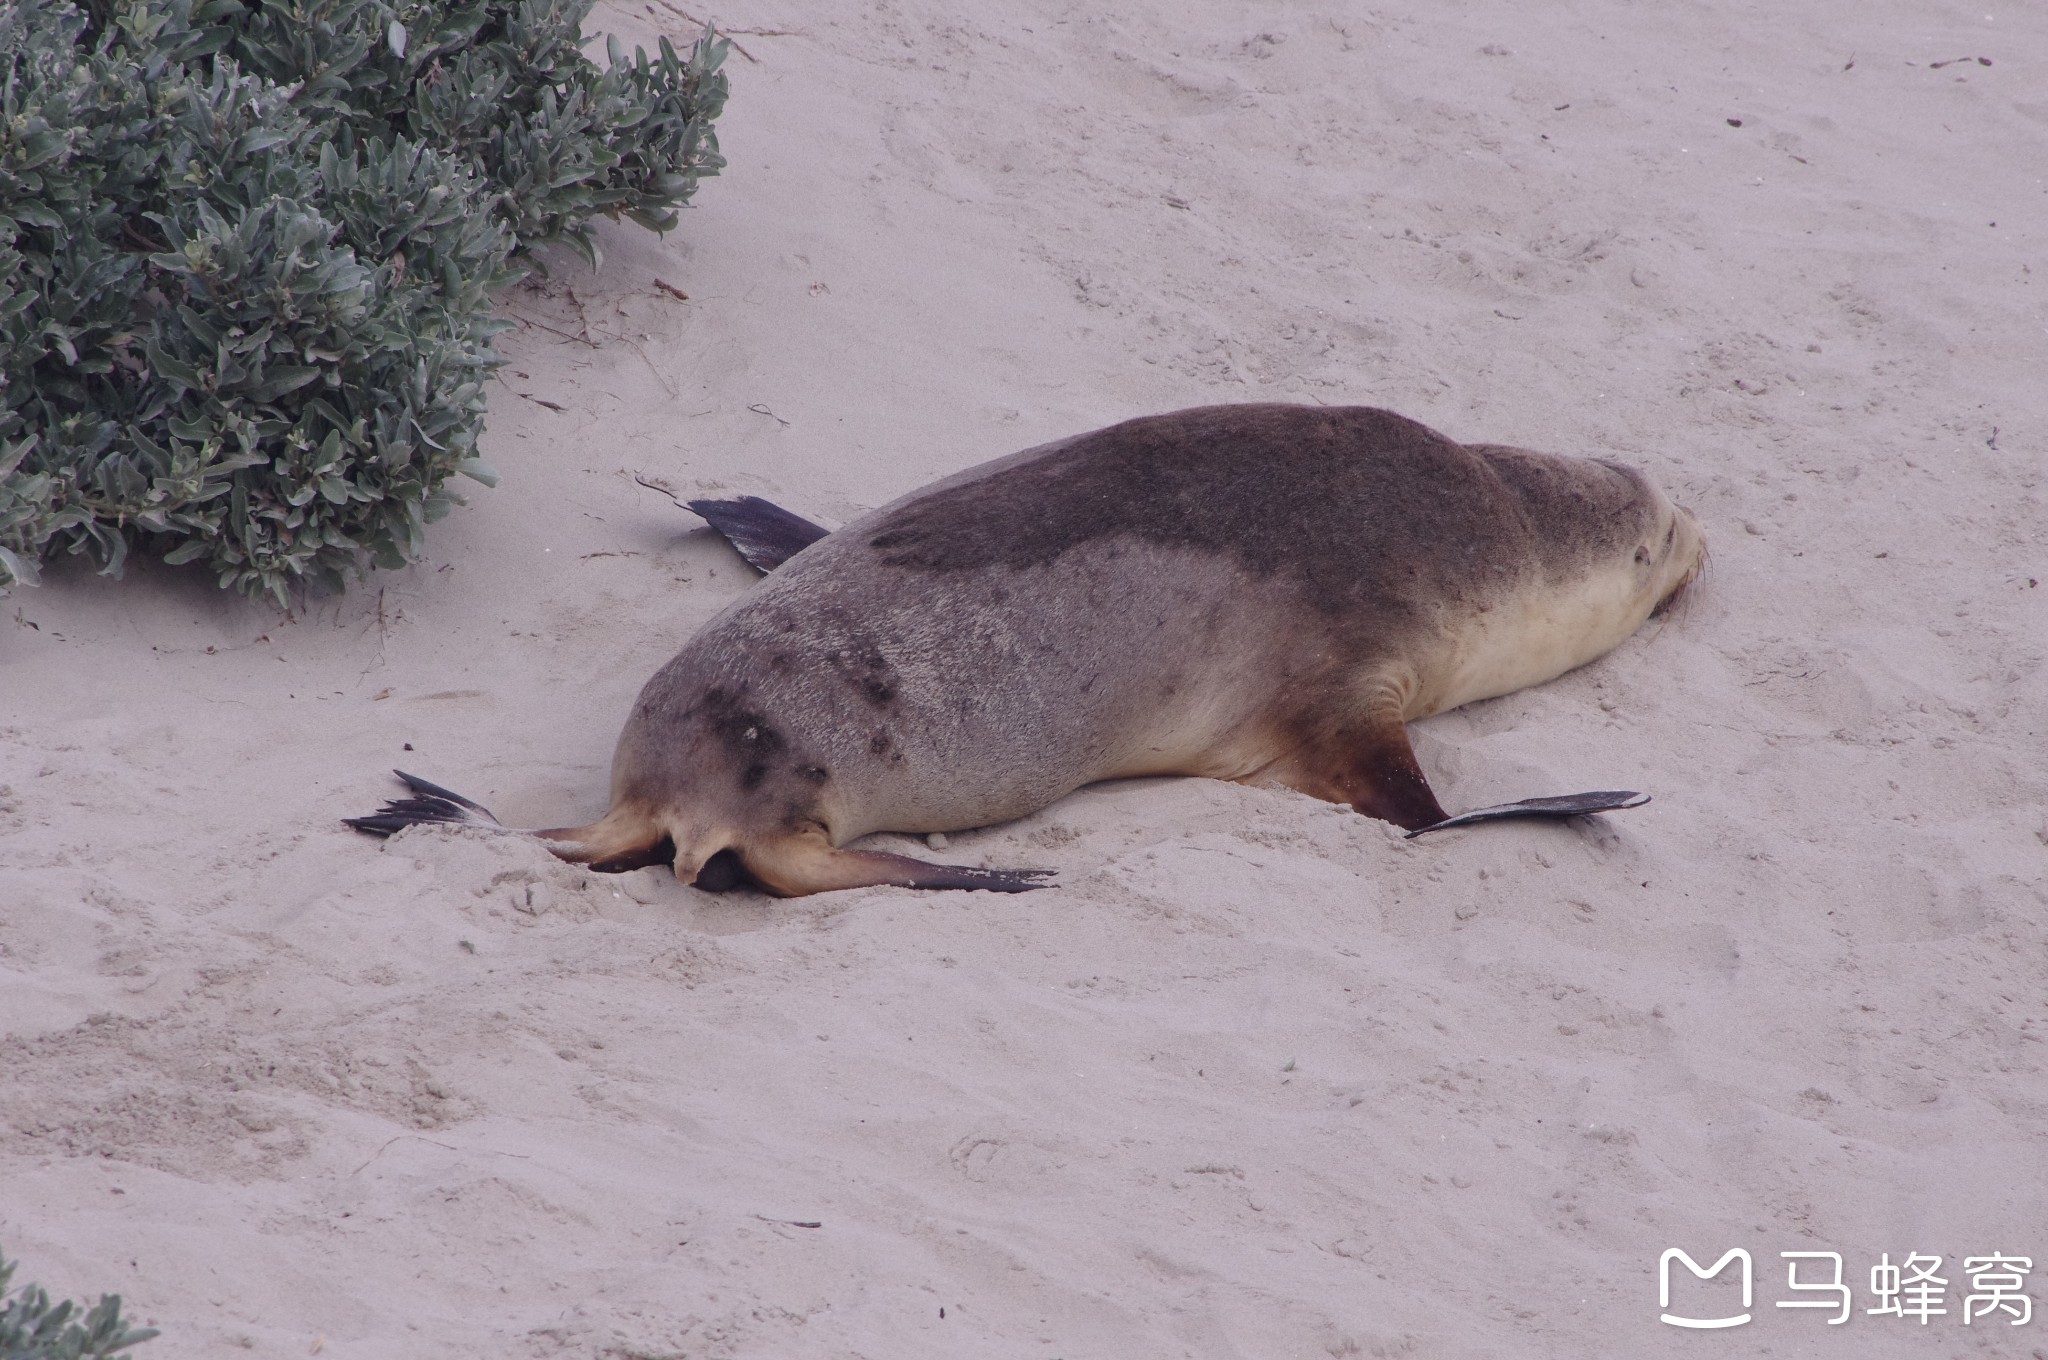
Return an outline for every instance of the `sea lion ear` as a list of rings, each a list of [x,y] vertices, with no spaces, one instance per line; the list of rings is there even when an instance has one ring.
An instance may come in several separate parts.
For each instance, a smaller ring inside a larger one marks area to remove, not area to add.
[[[745,496],[731,500],[692,500],[685,507],[706,520],[750,565],[767,574],[812,543],[827,536],[831,531],[759,497]]]

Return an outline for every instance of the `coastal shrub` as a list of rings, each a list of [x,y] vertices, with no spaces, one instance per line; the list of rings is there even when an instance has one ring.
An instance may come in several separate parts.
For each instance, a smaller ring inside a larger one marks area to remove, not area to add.
[[[285,602],[294,581],[336,586],[368,562],[392,568],[418,556],[425,527],[458,502],[450,476],[495,480],[476,455],[496,334],[492,296],[533,265],[533,250],[561,245],[597,263],[591,223],[601,212],[667,231],[700,179],[721,168],[713,124],[725,101],[724,42],[708,30],[684,57],[664,38],[654,55],[612,44],[602,67],[580,50],[588,0],[7,0],[0,4],[0,587],[34,580],[38,561],[80,552],[115,573],[132,547],[211,567],[222,585]]]
[[[90,1310],[68,1300],[53,1304],[42,1286],[30,1284],[10,1293],[12,1277],[17,1265],[0,1256],[0,1360],[103,1360],[158,1335],[154,1329],[131,1329],[122,1317],[120,1296],[103,1296]]]

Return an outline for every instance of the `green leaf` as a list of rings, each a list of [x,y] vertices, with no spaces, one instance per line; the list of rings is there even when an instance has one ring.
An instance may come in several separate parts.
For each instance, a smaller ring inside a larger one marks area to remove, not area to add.
[[[321,369],[295,366],[275,366],[267,370],[264,381],[237,394],[253,402],[264,403],[271,402],[312,382],[321,375]]]
[[[34,562],[24,558],[4,546],[0,546],[0,592],[15,584],[33,586],[39,583],[39,576]]]
[[[203,386],[202,378],[197,368],[173,357],[164,351],[152,340],[145,343],[145,353],[152,369],[178,386],[190,390],[200,390]]]
[[[238,157],[248,157],[291,141],[295,133],[291,131],[257,128],[243,135],[236,143],[233,154]]]

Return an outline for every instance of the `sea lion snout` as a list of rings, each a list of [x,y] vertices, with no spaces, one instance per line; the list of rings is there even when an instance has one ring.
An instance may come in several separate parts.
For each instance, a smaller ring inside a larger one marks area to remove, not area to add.
[[[1650,617],[1661,617],[1670,609],[1702,573],[1707,559],[1707,548],[1704,530],[1695,514],[1686,507],[1672,505],[1672,518],[1661,559],[1657,564],[1658,592]]]

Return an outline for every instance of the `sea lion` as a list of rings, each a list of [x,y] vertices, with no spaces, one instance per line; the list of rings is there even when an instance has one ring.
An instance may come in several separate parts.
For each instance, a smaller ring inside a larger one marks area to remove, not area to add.
[[[1555,677],[1612,649],[1694,580],[1704,557],[1702,529],[1637,471],[1611,462],[1462,444],[1386,410],[1264,404],[1209,407],[1132,420],[1001,458],[927,486],[830,534],[763,501],[702,502],[753,561],[774,568],[763,586],[710,621],[644,686],[616,747],[608,814],[588,826],[535,831],[560,858],[611,871],[671,860],[678,878],[716,889],[748,880],[780,896],[867,885],[1028,890],[1047,873],[948,866],[843,846],[872,831],[946,832],[1016,819],[1096,780],[1177,773],[1289,787],[1416,831],[1503,815],[1571,815],[1641,802],[1624,791],[1534,800],[1447,819],[1412,754],[1404,723]],[[381,835],[423,820],[498,825],[475,803],[405,775],[417,795],[349,824]]]

